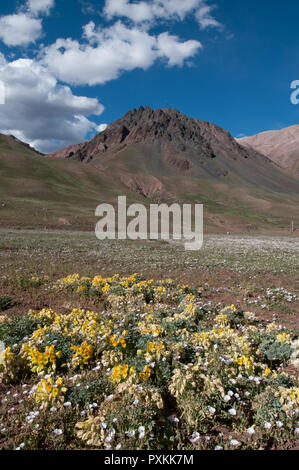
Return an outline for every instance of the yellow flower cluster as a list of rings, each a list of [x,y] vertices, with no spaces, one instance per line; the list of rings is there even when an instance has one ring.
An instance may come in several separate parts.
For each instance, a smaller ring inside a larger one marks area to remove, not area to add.
[[[140,378],[145,382],[149,379],[151,375],[151,371],[149,366],[147,365],[146,365],[143,371],[144,372],[139,373]]]
[[[243,356],[239,357],[236,355],[235,354],[234,361],[241,369],[243,368],[249,370],[250,372],[254,370],[254,361],[246,356]]]
[[[172,416],[168,420],[169,402],[175,409],[170,411],[180,419],[180,432],[187,432],[183,441],[188,443],[195,430],[207,429],[220,417],[222,423],[234,416],[234,429],[242,436],[242,426],[258,426],[261,399],[257,398],[270,386],[271,396],[276,392],[277,419],[283,420],[284,415],[291,417],[298,406],[298,387],[278,387],[289,382],[281,379],[282,370],[262,352],[262,344],[291,343],[294,338],[272,325],[266,328],[248,311],[246,316],[233,305],[220,309],[213,307],[208,313],[200,298],[200,289],[191,289],[188,285],[178,286],[170,279],[163,281],[143,280],[136,274],[129,277],[84,277],[74,274],[59,281],[56,287],[70,290],[73,299],[73,292],[89,292],[104,300],[104,311],[98,312],[77,308],[63,314],[47,308],[38,312],[30,311],[29,315],[38,325],[22,342],[21,350],[8,348],[2,352],[0,362],[0,380],[13,381],[21,369],[20,377],[29,376],[30,372],[41,375],[39,383],[33,391],[36,403],[45,407],[52,403],[62,404],[68,387],[68,400],[78,403],[77,394],[90,401],[90,391],[96,395],[93,399],[99,407],[86,407],[88,400],[78,407],[87,412],[86,421],[77,423],[78,437],[89,445],[104,449],[126,440],[131,429],[131,421],[135,419],[135,434],[130,433],[131,443],[135,439],[137,447],[146,447],[155,431],[154,427],[163,423],[163,432],[173,425]],[[81,392],[81,386],[87,387],[89,383],[98,384],[100,391],[92,386],[86,394]],[[80,367],[82,371],[74,373],[74,369]],[[246,421],[246,412],[250,418],[250,423]],[[291,378],[289,383],[295,384],[295,379]],[[256,400],[256,409],[252,404]]]
[[[289,414],[289,413],[298,411],[299,403],[299,387],[285,388],[287,387],[278,387],[278,391],[274,394],[279,400],[285,413]]]
[[[127,332],[125,329],[122,333],[122,334],[123,335],[118,338],[117,339],[117,335],[113,335],[110,337],[110,341],[113,346],[114,347],[118,346],[120,343],[123,348],[126,348],[126,342],[124,337],[126,336]]]
[[[62,403],[64,399],[64,395],[68,389],[63,385],[63,381],[61,377],[57,378],[55,382],[52,377],[45,378],[47,379],[42,379],[38,384],[35,391],[35,399],[37,403],[42,405],[42,406],[46,407],[51,404],[58,403]]]
[[[284,332],[280,334],[278,334],[276,338],[278,342],[292,344],[292,340],[290,335]]]
[[[71,345],[71,351],[75,351],[73,355],[72,360],[73,364],[82,368],[90,362],[93,356],[93,349],[92,345],[88,344],[87,341],[84,341],[81,346]]]
[[[2,351],[0,355],[0,383],[6,383],[13,382],[15,379],[17,375],[19,367],[19,363],[20,361],[18,357],[12,352],[11,347],[8,347]]]
[[[269,367],[266,367],[263,372],[262,376],[266,378],[271,377],[275,379],[276,377],[277,379],[277,375],[276,371],[272,371]]]
[[[60,358],[62,353],[59,351],[55,353],[55,349],[54,345],[46,346],[45,351],[41,352],[35,347],[33,347],[29,344],[23,344],[21,352],[21,356],[28,360],[32,371],[33,372],[39,373],[46,370],[50,370],[55,371],[56,369],[56,358]]]
[[[113,368],[110,378],[111,382],[115,383],[119,383],[122,379],[126,379],[128,375],[129,368],[128,364],[124,364],[126,365],[118,365]]]

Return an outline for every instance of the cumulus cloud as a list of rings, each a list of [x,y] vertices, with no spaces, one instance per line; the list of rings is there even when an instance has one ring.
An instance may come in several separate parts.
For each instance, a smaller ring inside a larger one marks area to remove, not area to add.
[[[56,43],[44,49],[43,63],[62,81],[73,84],[86,84],[90,85],[103,84],[118,77],[122,72],[140,68],[146,71],[158,59],[164,59],[169,66],[182,66],[185,60],[194,56],[202,46],[199,41],[191,40],[183,42],[176,36],[172,36],[167,33],[163,33],[157,36],[151,34],[138,26],[128,27],[119,21],[107,28],[96,28],[93,21],[84,27],[84,42],[68,39],[58,39]]]
[[[111,19],[114,17],[126,17],[130,19],[135,22],[140,22],[153,20],[154,16],[155,16],[153,8],[153,2],[148,2],[142,1],[138,3],[132,3],[128,0],[106,0],[104,8],[104,13],[106,14],[107,18]]]
[[[58,38],[55,43],[35,50],[35,59],[19,59],[8,63],[0,52],[0,76],[5,88],[5,105],[0,105],[0,132],[12,134],[36,147],[40,151],[47,153],[62,147],[85,140],[90,133],[101,132],[106,128],[106,124],[97,125],[87,117],[94,115],[100,115],[104,109],[97,99],[74,95],[69,86],[63,86],[61,82],[71,85],[95,85],[104,84],[119,77],[122,73],[138,69],[147,70],[159,60],[170,67],[177,66],[182,67],[201,50],[202,44],[197,40],[183,40],[178,36],[166,31],[159,34],[153,30],[159,23],[165,25],[168,21],[181,22],[190,14],[196,19],[201,29],[220,28],[221,24],[212,15],[214,7],[208,0],[105,0],[101,14],[89,0],[79,0],[85,12],[105,20],[105,24],[97,25],[92,21],[83,26],[83,32],[80,38]],[[48,15],[55,4],[55,0],[26,0],[20,8],[13,14],[0,17],[0,39],[8,46],[25,46],[43,37],[42,17]]]
[[[50,8],[54,7],[54,0],[28,0],[23,8],[22,8],[16,13],[0,17],[0,38],[8,47],[19,46],[25,46],[33,42],[33,43],[42,36],[42,20],[38,16],[42,14],[49,14]]]
[[[56,78],[44,67],[31,59],[21,59],[11,62],[7,62],[0,55],[0,69],[1,79],[5,88],[5,104],[0,106],[0,133],[11,134],[35,147],[39,150],[46,153],[68,145],[82,141],[90,131],[97,131],[98,126],[86,117],[92,115],[100,115],[104,109],[97,99],[74,95],[69,87],[58,84]]]
[[[42,32],[42,23],[40,19],[30,17],[30,16],[24,13],[19,13],[0,17],[0,39],[8,46],[13,46],[26,45],[37,40],[41,36]]]
[[[178,37],[167,33],[161,33],[157,38],[157,52],[160,57],[167,59],[169,66],[183,66],[186,59],[192,57],[197,53],[198,49],[202,47],[200,43],[197,41],[192,40],[184,42],[180,42]]]
[[[49,14],[51,8],[54,7],[54,0],[27,0],[27,5],[28,11],[34,15],[45,14]]]
[[[157,21],[161,19],[168,20],[172,19],[177,20],[184,20],[187,15],[194,14],[196,19],[200,25],[201,29],[205,29],[209,27],[221,27],[221,25],[216,19],[211,16],[211,12],[214,8],[214,6],[208,6],[206,0],[154,0],[134,2],[130,0],[106,0],[104,8],[104,13],[109,20],[115,17],[125,17],[136,23],[149,22]]]

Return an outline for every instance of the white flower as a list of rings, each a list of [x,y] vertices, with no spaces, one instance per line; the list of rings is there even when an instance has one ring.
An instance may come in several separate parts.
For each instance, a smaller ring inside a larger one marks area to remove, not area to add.
[[[115,449],[118,450],[122,449],[121,448],[121,444],[118,444]]]
[[[21,443],[19,446],[19,447],[16,448],[16,450],[21,450],[25,445],[25,443]]]
[[[64,405],[64,407],[71,407],[71,402],[65,402]]]
[[[276,421],[277,428],[278,427],[280,428],[283,427],[283,423],[280,421]]]
[[[168,417],[168,419],[170,422],[177,423],[179,422],[179,419],[176,417],[172,415]]]
[[[55,429],[53,432],[54,434],[58,436],[58,435],[62,435],[63,431],[60,429]]]
[[[139,400],[137,399],[133,402],[133,406],[136,407],[138,406],[139,402]]]
[[[214,450],[219,451],[223,450],[223,447],[221,446],[216,446]]]
[[[230,445],[235,447],[236,446],[240,445],[239,444],[239,442],[237,440],[233,439],[230,441]]]
[[[264,424],[264,428],[267,429],[271,429],[271,423],[267,422]]]
[[[129,438],[134,436],[135,434],[135,430],[131,430],[126,433]]]
[[[211,414],[215,414],[216,410],[214,407],[210,406],[209,405],[208,409]]]
[[[230,415],[235,416],[236,416],[237,413],[235,409],[233,408],[232,408],[228,411]]]
[[[114,396],[113,394],[108,396],[107,396],[106,400],[109,401],[113,400]]]
[[[197,432],[193,433],[193,434],[190,440],[191,442],[191,443],[195,444],[196,443],[200,440],[200,434]]]
[[[250,435],[253,435],[255,432],[254,427],[251,427],[247,429],[247,433]]]
[[[57,410],[57,408],[55,407],[51,407],[50,410],[50,412],[56,412]]]
[[[299,434],[299,428],[296,428],[295,430],[295,434]]]
[[[229,402],[231,400],[231,396],[227,395],[224,397],[224,401],[227,402]]]

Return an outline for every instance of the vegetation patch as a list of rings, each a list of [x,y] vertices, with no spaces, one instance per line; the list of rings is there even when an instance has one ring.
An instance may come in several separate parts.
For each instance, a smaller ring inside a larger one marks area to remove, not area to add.
[[[299,431],[298,421],[299,395],[298,379],[287,371],[290,365],[294,366],[298,348],[298,337],[273,322],[266,326],[251,312],[241,310],[232,305],[222,308],[217,305],[206,308],[201,300],[202,291],[200,287],[177,283],[171,279],[156,281],[135,274],[131,276],[91,277],[74,274],[55,281],[53,288],[57,296],[76,293],[80,303],[77,307],[63,313],[47,307],[40,310],[31,310],[21,318],[10,319],[2,316],[0,327],[0,339],[4,344],[0,362],[0,376],[2,387],[0,438],[0,449],[170,449],[259,449],[292,447]],[[88,299],[98,297],[104,305],[104,309],[96,311],[80,308]]]

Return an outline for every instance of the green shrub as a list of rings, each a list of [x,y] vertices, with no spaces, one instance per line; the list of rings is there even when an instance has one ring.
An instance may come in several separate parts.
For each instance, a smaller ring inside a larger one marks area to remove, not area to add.
[[[0,339],[5,343],[6,347],[15,345],[16,344],[18,345],[18,349],[20,349],[22,340],[26,337],[31,336],[34,331],[39,327],[40,321],[33,319],[27,315],[20,317],[15,317],[6,322],[0,324]]]

